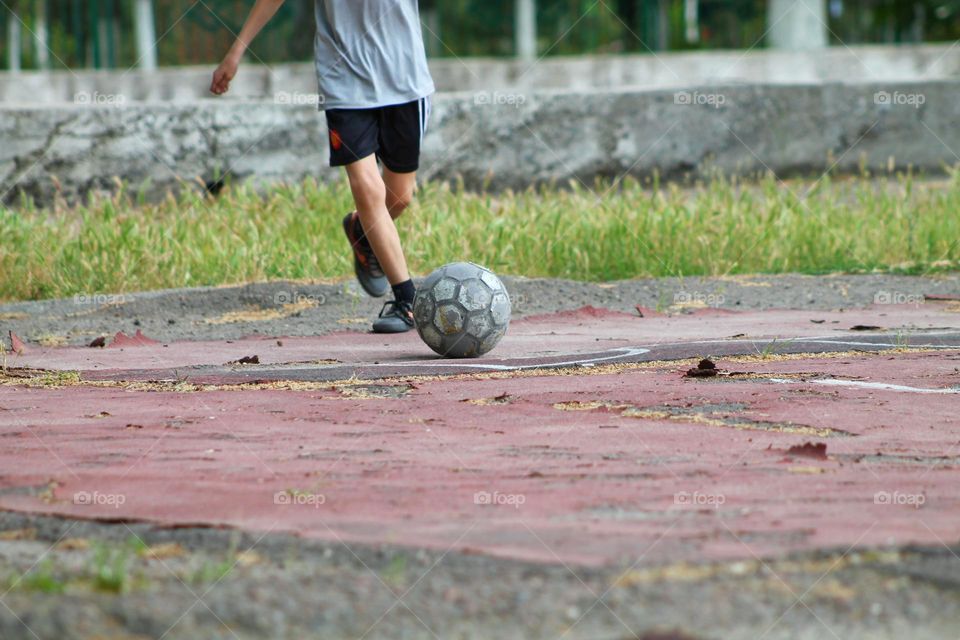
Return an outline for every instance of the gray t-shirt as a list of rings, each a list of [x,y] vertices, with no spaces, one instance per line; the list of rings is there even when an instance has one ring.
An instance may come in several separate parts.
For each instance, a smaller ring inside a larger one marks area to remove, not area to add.
[[[314,0],[317,29],[315,40],[315,58],[322,109],[347,108],[369,108],[406,103],[432,94],[435,89],[426,61],[417,0]]]

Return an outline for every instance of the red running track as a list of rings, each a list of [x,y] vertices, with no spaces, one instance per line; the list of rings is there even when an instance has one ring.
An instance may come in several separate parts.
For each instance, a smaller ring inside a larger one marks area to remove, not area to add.
[[[550,562],[650,564],[669,561],[781,555],[794,551],[888,544],[956,544],[960,530],[960,343],[921,335],[922,340],[940,339],[938,351],[868,353],[739,362],[718,358],[722,370],[744,374],[700,379],[683,378],[680,364],[586,370],[580,375],[517,375],[506,370],[494,379],[387,380],[363,386],[324,382],[303,390],[252,389],[185,392],[86,386],[51,388],[0,386],[0,508],[81,518],[237,527],[257,531],[282,531],[344,542],[447,548]],[[948,329],[957,314],[927,307],[827,314],[790,312],[650,318],[591,311],[519,322],[496,355],[518,358],[598,351],[597,342],[655,346],[656,341],[691,341],[731,336],[822,335],[854,323]],[[82,357],[103,358],[86,364],[121,376],[124,368],[150,369],[139,350],[166,349],[170,360],[219,365],[255,346],[247,341],[92,351],[65,348],[26,354],[19,364],[68,368],[83,365]],[[381,337],[342,335],[283,340],[282,355],[255,348],[264,363],[330,357],[372,361]],[[423,357],[412,337],[397,347],[399,360]],[[789,452],[807,442],[826,444],[826,457]],[[806,314],[827,321],[814,326]]]

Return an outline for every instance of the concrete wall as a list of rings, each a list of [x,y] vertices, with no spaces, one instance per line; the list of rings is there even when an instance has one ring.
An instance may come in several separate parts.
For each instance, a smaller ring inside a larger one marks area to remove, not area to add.
[[[764,84],[891,82],[960,78],[960,48],[947,45],[833,47],[817,51],[721,51],[620,56],[549,57],[535,62],[488,59],[432,59],[430,65],[440,92],[509,90],[526,92],[544,89],[589,90],[593,89],[660,88],[733,83]],[[213,66],[164,69],[151,73],[136,70],[107,72],[85,71],[60,71],[44,73],[0,73],[0,103],[63,103],[89,101],[190,101],[209,98],[208,89]],[[279,102],[305,100],[317,90],[312,63],[268,67],[243,65],[229,96],[220,100],[275,99]]]
[[[507,93],[480,103],[472,93],[438,95],[425,145],[421,175],[447,181],[461,176],[468,185],[523,188],[534,182],[579,179],[588,184],[595,176],[648,175],[655,171],[667,176],[696,176],[715,167],[729,174],[820,172],[831,167],[841,171],[856,171],[859,162],[884,170],[892,156],[899,167],[907,164],[932,173],[960,160],[960,80],[919,83],[842,85],[726,86],[677,91],[536,92],[512,101]],[[123,106],[12,107],[0,110],[0,192],[7,203],[24,193],[46,203],[58,192],[71,199],[97,189],[111,189],[114,175],[146,188],[152,196],[229,171],[234,179],[254,178],[259,181],[298,180],[309,175],[331,180],[339,174],[328,167],[325,121],[312,105],[206,102],[182,104],[130,104]]]

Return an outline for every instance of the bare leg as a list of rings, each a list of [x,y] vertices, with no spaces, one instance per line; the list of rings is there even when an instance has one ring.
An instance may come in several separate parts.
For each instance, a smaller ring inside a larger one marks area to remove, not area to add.
[[[386,205],[391,217],[395,220],[402,214],[412,201],[416,184],[416,172],[404,173],[396,173],[384,167],[382,175],[386,190]]]
[[[410,278],[397,230],[387,206],[387,190],[383,178],[379,172],[375,156],[371,155],[363,159],[346,166],[350,186],[364,232],[372,247],[383,271],[392,286],[404,282]]]

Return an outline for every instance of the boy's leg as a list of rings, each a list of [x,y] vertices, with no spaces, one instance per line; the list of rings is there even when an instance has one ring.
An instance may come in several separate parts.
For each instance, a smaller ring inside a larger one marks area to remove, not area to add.
[[[363,161],[373,162],[378,148],[379,127],[377,109],[335,109],[326,111],[330,144],[330,165],[347,167],[348,176],[353,171],[357,178],[350,177],[351,185],[356,184],[358,188],[354,190],[354,197],[378,186],[371,180],[364,180],[365,171],[349,169],[351,165],[359,164],[363,167]],[[359,283],[368,294],[374,297],[385,296],[390,290],[390,284],[363,229],[364,225],[355,211],[347,214],[343,220],[344,231],[353,253],[354,269]],[[363,187],[363,183],[369,183],[370,187]]]
[[[430,98],[422,98],[405,104],[389,106],[381,110],[379,117],[378,153],[383,165],[383,178],[386,189],[386,205],[391,217],[395,219],[401,215],[410,203],[413,197],[416,185],[416,173],[419,167],[420,153],[430,111]]]
[[[396,173],[384,166],[382,176],[386,191],[386,206],[391,218],[396,219],[402,214],[412,201],[416,184],[416,172]]]
[[[374,251],[379,263],[393,290],[394,300],[387,302],[373,325],[373,331],[379,333],[399,333],[414,329],[413,308],[415,288],[409,275],[398,232],[386,205],[386,188],[375,157],[371,155],[345,166],[360,222],[364,230],[364,235]]]
[[[391,285],[397,285],[410,279],[398,232],[392,218],[387,203],[391,202],[398,215],[406,205],[400,206],[401,202],[409,203],[409,198],[404,199],[400,197],[407,192],[402,190],[403,184],[392,181],[394,192],[389,191],[378,169],[376,158],[372,155],[346,166],[350,186],[364,232],[374,251],[381,267]]]
[[[331,132],[331,164],[345,164],[357,211],[356,218],[363,230],[363,240],[369,245],[364,256],[356,258],[361,285],[370,280],[367,267],[363,266],[364,258],[371,266],[375,261],[393,290],[394,299],[385,304],[379,318],[374,322],[373,331],[385,333],[408,331],[414,327],[412,310],[416,289],[410,277],[394,220],[407,208],[413,196],[421,142],[429,111],[429,100],[422,100],[370,110],[327,111],[327,117]],[[360,235],[352,218],[348,216],[343,223],[351,242]],[[378,160],[383,164],[383,175],[379,169]],[[362,248],[355,245],[355,253]]]

